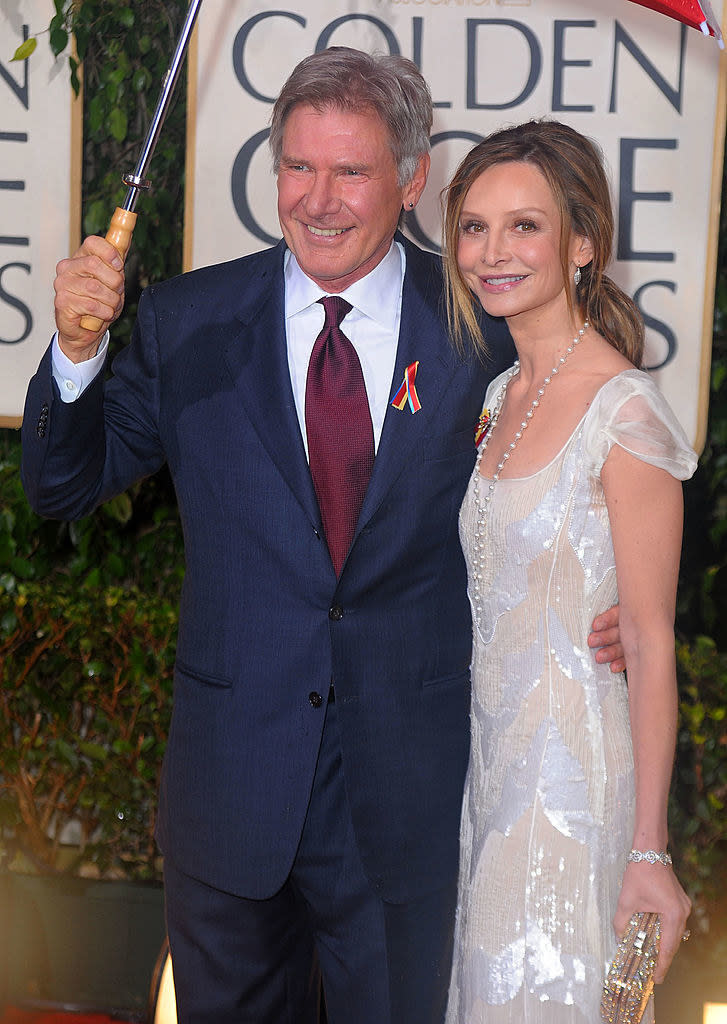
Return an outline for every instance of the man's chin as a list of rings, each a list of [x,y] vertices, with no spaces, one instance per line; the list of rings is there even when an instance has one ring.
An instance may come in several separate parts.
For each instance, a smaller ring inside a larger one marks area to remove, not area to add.
[[[300,247],[297,251],[293,250],[300,268],[306,275],[324,287],[324,282],[334,282],[348,277],[354,270],[350,260],[345,259],[345,253],[334,252],[330,249],[307,245]]]

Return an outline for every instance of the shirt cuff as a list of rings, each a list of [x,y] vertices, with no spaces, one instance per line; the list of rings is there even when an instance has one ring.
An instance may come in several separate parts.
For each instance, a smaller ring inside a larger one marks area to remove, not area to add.
[[[58,336],[57,332],[53,335],[51,356],[52,360],[52,372],[60,393],[61,400],[65,403],[71,403],[75,401],[103,368],[109,343],[109,331],[107,330],[101,341],[96,355],[89,359],[78,363],[73,363],[62,351],[58,343]]]

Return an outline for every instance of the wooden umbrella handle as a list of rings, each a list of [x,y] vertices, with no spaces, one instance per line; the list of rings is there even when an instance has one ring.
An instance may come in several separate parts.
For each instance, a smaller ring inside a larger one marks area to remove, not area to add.
[[[117,207],[113,215],[109,229],[105,237],[107,241],[111,243],[118,252],[122,259],[125,260],[129,250],[137,217],[136,213]],[[85,329],[96,332],[103,326],[103,321],[95,316],[85,315],[80,319],[80,325]]]

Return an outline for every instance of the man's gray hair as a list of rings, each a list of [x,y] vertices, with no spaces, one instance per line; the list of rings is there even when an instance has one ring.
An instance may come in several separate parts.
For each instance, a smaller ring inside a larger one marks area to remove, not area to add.
[[[272,152],[274,171],[278,172],[282,155],[283,134],[286,120],[291,111],[299,105],[309,105],[320,112],[330,108],[361,113],[372,111],[381,119],[387,129],[391,148],[397,168],[399,186],[403,187],[412,180],[420,158],[429,151],[432,120],[432,101],[429,88],[414,62],[400,56],[379,54],[373,55],[347,47],[332,47],[306,58],[297,65],[284,85],[273,108],[269,141]]]

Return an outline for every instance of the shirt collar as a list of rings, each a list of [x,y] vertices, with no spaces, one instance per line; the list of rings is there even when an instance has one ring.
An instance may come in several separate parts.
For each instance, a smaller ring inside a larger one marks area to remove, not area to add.
[[[386,255],[370,273],[340,293],[353,307],[391,331],[395,330],[399,312],[405,263],[404,249],[399,242],[393,241]],[[286,250],[284,267],[285,283],[285,318],[290,318],[320,299],[325,292],[302,271],[294,255],[290,250]]]

